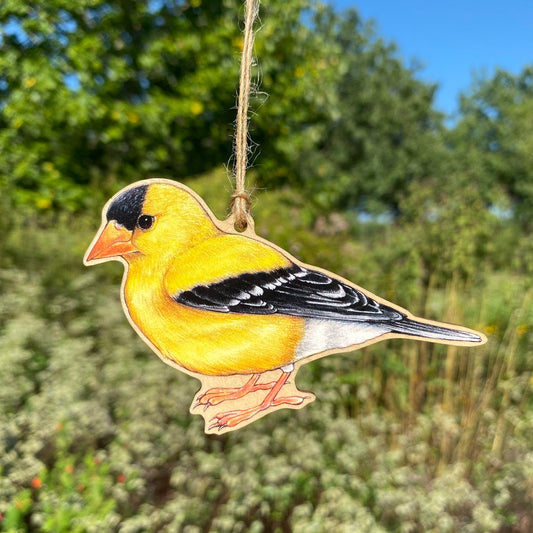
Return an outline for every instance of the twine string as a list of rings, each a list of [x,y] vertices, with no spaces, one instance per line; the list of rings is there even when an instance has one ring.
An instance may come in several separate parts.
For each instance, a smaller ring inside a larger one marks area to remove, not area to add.
[[[251,73],[254,36],[253,26],[259,10],[259,0],[245,0],[245,19],[243,45],[241,59],[238,102],[234,146],[235,160],[234,169],[235,191],[231,198],[231,211],[236,229],[240,231],[245,230],[251,220],[250,210],[251,204],[251,199],[245,188],[245,182],[248,159],[248,130],[249,120],[248,116],[249,100],[251,89]]]

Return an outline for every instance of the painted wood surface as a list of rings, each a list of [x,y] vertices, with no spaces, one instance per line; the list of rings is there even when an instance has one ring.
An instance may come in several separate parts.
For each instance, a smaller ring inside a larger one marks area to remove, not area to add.
[[[236,232],[232,218],[219,221],[200,197],[183,184],[163,179],[150,179],[135,183],[118,192],[103,208],[101,226],[83,258],[86,266],[115,259],[126,267],[120,292],[124,312],[135,331],[164,362],[199,379],[202,384],[190,408],[191,413],[203,415],[207,433],[220,433],[239,428],[274,410],[282,408],[299,409],[315,399],[312,393],[298,390],[294,379],[301,365],[330,354],[354,350],[382,340],[398,337],[465,346],[486,343],[485,336],[468,328],[422,319],[331,272],[300,262],[289,253],[256,235],[251,223],[243,233]]]

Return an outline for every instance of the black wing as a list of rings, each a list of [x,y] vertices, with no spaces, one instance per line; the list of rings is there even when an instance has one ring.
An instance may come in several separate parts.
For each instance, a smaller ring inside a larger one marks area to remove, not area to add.
[[[200,285],[174,296],[175,301],[184,305],[207,310],[227,313],[258,314],[262,315],[279,313],[307,318],[328,319],[359,322],[387,322],[401,320],[406,316],[394,309],[378,302],[367,296],[363,292],[345,284],[323,273],[307,269],[295,264],[288,267],[265,272],[247,273],[208,285]]]

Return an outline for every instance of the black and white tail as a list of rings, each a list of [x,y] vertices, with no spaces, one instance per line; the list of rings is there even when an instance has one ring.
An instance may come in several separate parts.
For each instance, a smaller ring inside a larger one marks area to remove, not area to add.
[[[474,332],[464,331],[416,321],[408,318],[405,318],[393,324],[391,331],[392,333],[416,336],[430,339],[446,341],[459,342],[480,343],[484,341],[482,337]]]

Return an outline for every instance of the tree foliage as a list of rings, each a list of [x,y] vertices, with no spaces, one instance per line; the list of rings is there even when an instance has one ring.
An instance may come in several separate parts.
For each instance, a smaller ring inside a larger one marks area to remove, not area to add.
[[[217,162],[229,152],[233,102],[238,64],[235,60],[240,43],[237,25],[238,2],[157,2],[122,0],[85,0],[71,4],[57,0],[31,3],[3,2],[0,17],[3,22],[1,79],[2,133],[0,144],[4,159],[2,183],[13,188],[18,201],[36,201],[41,207],[51,202],[75,207],[90,188],[99,189],[116,180],[126,181],[149,174],[189,175]]]
[[[0,7],[0,187],[10,202],[36,209],[77,209],[95,200],[99,202],[119,185],[153,174],[181,178],[229,164],[242,38],[238,24],[243,10],[238,0],[186,1],[81,0],[73,4],[57,0],[39,0],[30,4],[7,0]],[[255,90],[252,100],[251,136],[256,145],[252,151],[259,186],[274,188],[289,184],[300,188],[311,210],[360,210],[399,214],[406,191],[437,182],[449,185],[461,171],[480,192],[486,205],[511,210],[524,222],[533,208],[532,161],[533,88],[531,67],[515,76],[499,70],[492,78],[479,80],[462,100],[461,119],[453,131],[446,131],[432,104],[436,86],[419,81],[416,68],[404,65],[393,44],[386,43],[353,11],[342,13],[306,0],[265,3],[256,43],[257,64],[253,70]]]
[[[297,158],[301,181],[306,180],[321,208],[361,208],[372,211],[397,210],[402,193],[409,183],[423,180],[438,174],[442,159],[439,152],[442,148],[442,118],[432,107],[435,86],[425,84],[416,79],[416,69],[406,67],[397,56],[395,46],[377,38],[369,25],[362,22],[357,13],[352,11],[340,19],[331,14],[320,19],[316,30],[336,46],[336,75],[330,88],[331,95],[326,103],[315,142],[301,147],[293,156]]]
[[[470,168],[473,181],[479,186],[488,203],[503,209],[511,209],[520,221],[527,224],[533,213],[533,115],[533,67],[529,66],[516,76],[499,69],[493,77],[479,79],[475,81],[471,90],[461,98],[461,119],[451,136],[456,153],[465,168]]]
[[[1,184],[19,204],[76,208],[85,203],[88,191],[101,190],[107,195],[115,185],[149,175],[188,176],[226,164],[230,157],[241,35],[237,24],[242,7],[237,0],[188,1],[83,0],[72,5],[58,0],[21,5],[11,0],[0,6],[1,32],[0,122]],[[392,45],[382,42],[354,11],[339,15],[327,7],[301,0],[266,4],[261,15],[265,21],[257,36],[256,52],[260,60],[253,73],[258,89],[253,100],[252,137],[257,144],[259,184],[274,188],[290,182],[306,192],[308,200],[322,209],[354,208],[397,209],[402,189],[413,180],[422,180],[436,173],[440,143],[441,117],[431,108],[434,88],[416,80],[416,70],[404,66]]]

